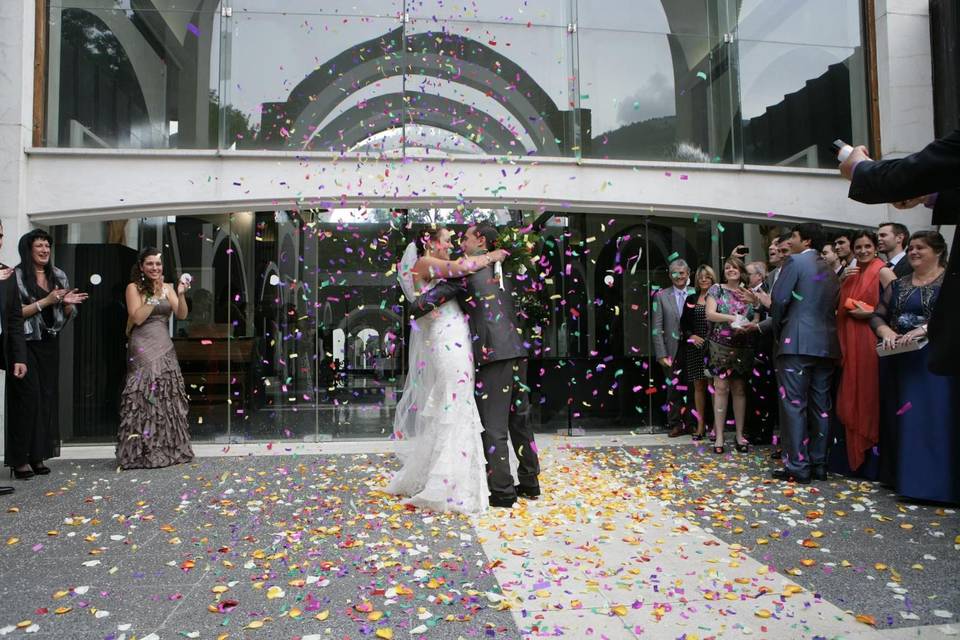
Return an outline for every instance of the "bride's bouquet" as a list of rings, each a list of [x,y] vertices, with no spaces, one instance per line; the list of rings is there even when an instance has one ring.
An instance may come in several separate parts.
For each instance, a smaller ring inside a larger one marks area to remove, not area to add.
[[[521,228],[507,226],[500,228],[495,247],[508,251],[509,255],[503,263],[503,270],[507,272],[514,283],[513,292],[518,313],[524,320],[529,329],[538,335],[544,325],[549,323],[549,312],[542,299],[543,285],[537,275],[538,270],[537,265],[541,258],[543,242],[540,234],[534,231],[532,225]]]
[[[541,239],[540,235],[532,231],[532,225],[522,228],[507,226],[501,228],[496,243],[496,247],[508,251],[509,255],[503,263],[504,270],[524,276],[527,272],[532,272],[538,256]]]

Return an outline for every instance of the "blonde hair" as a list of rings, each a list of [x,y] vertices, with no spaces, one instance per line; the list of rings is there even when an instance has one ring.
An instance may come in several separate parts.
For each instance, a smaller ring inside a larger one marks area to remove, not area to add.
[[[694,279],[694,286],[699,294],[699,282],[703,274],[708,275],[714,284],[718,283],[715,271],[708,265],[700,265],[696,271]]]

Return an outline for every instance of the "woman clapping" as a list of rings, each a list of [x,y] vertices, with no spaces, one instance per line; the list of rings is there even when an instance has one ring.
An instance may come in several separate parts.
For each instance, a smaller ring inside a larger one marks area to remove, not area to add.
[[[59,424],[59,333],[76,314],[78,305],[87,299],[87,294],[71,289],[66,274],[52,264],[52,237],[45,231],[37,229],[25,234],[17,244],[21,261],[15,269],[27,348],[27,373],[23,378],[7,377],[7,404],[8,421],[4,463],[11,468],[11,475],[20,480],[51,473],[43,461],[59,456],[60,445]]]

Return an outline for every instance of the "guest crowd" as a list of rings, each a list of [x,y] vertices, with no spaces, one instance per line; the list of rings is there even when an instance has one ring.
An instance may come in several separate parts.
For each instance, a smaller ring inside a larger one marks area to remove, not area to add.
[[[960,503],[960,378],[933,374],[928,370],[927,325],[937,305],[945,273],[948,249],[940,232],[926,230],[910,234],[902,223],[883,223],[875,230],[840,231],[828,238],[821,224],[803,223],[771,241],[764,261],[743,262],[749,248],[741,245],[724,261],[719,275],[707,264],[694,270],[681,258],[668,265],[672,286],[657,291],[652,308],[654,350],[667,378],[667,421],[671,438],[691,431],[694,441],[712,437],[712,453],[726,454],[725,429],[734,425],[733,448],[746,453],[751,444],[768,443],[779,445],[773,456],[783,464],[772,473],[778,479],[803,483],[826,478],[829,472],[880,480],[906,498]]]

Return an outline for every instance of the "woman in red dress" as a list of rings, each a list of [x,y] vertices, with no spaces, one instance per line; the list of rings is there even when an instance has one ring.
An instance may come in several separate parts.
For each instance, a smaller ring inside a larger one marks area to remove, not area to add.
[[[878,444],[880,415],[879,384],[879,363],[876,348],[877,339],[868,322],[880,298],[881,287],[885,288],[897,278],[894,273],[877,255],[877,236],[873,231],[861,230],[852,237],[855,262],[845,270],[845,278],[841,287],[837,317],[838,333],[842,354],[841,377],[838,395],[837,414],[844,427],[847,456],[850,473],[858,474],[869,452]]]

